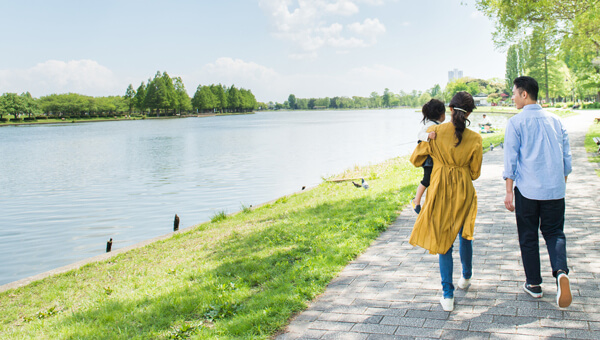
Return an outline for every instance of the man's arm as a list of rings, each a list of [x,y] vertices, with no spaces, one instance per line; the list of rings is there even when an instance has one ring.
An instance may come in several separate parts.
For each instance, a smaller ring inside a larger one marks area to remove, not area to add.
[[[511,120],[509,120],[505,129],[504,152],[504,167],[503,178],[505,179],[506,189],[506,195],[504,201],[506,209],[512,212],[515,210],[514,203],[514,193],[513,189],[514,185],[514,180],[516,176],[517,161],[519,150],[519,140],[516,129],[513,125]]]
[[[512,212],[515,210],[514,203],[513,180],[509,178],[507,178],[505,182],[506,182],[506,194],[504,202],[505,206],[508,210]]]

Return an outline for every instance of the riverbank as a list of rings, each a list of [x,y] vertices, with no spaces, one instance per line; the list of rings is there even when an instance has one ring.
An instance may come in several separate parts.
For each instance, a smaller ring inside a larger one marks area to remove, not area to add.
[[[28,121],[14,122],[10,121],[6,122],[0,122],[0,127],[5,126],[33,125],[40,124],[61,124],[82,123],[97,122],[143,120],[150,119],[148,120],[161,119],[174,119],[194,117],[198,118],[219,116],[242,115],[255,114],[255,112],[244,112],[242,113],[228,113],[206,114],[183,115],[171,116],[161,116],[157,117],[147,116],[134,116],[124,117],[116,116],[113,118],[104,117],[92,118],[78,118],[74,119],[68,118],[57,119],[53,118],[47,119],[39,119],[32,121]]]
[[[226,337],[249,336],[266,338],[284,325],[293,313],[302,310],[310,300],[322,292],[327,284],[345,264],[363,251],[370,243],[397,215],[397,208],[406,204],[415,190],[421,171],[409,165],[404,157],[370,167],[354,169],[345,175],[366,178],[372,187],[368,190],[356,188],[350,182],[324,183],[309,191],[281,198],[270,204],[231,216],[217,223],[204,223],[172,237],[69,272],[50,277],[0,294],[2,309],[0,338],[46,337],[165,338],[174,333],[192,333],[202,338],[210,338],[225,333]]]

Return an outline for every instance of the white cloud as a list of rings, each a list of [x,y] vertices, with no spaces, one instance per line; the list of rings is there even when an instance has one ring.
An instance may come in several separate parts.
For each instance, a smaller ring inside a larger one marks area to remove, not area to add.
[[[362,23],[358,22],[347,25],[341,24],[340,19],[359,14],[360,10],[358,4],[362,2],[372,5],[381,5],[383,1],[345,0],[298,0],[296,8],[291,5],[297,3],[290,0],[260,0],[259,5],[270,18],[274,29],[273,36],[278,39],[289,42],[291,47],[297,50],[290,54],[290,58],[315,58],[318,50],[325,47],[340,48],[345,49],[367,47],[376,43],[376,36],[385,33],[385,26],[377,19],[365,19]]]
[[[326,12],[339,15],[346,15],[344,16],[355,14],[359,12],[359,8],[354,2],[347,0],[339,0],[334,3],[326,3],[324,6]]]
[[[366,18],[363,23],[358,23],[358,22],[348,25],[349,30],[354,32],[357,34],[368,37],[372,43],[376,43],[376,37],[386,32],[385,26],[377,19]]]
[[[403,88],[410,88],[415,80],[410,77],[402,70],[389,66],[378,64],[352,69],[342,74],[332,75],[317,72],[313,73],[281,73],[271,68],[252,62],[226,57],[222,57],[206,65],[192,75],[182,77],[192,97],[198,84],[206,85],[220,83],[226,86],[233,85],[252,90],[258,101],[271,101],[284,102],[291,92],[300,98],[344,96],[368,96],[373,91],[383,92],[386,87],[396,93]]]
[[[226,86],[234,85],[238,88],[243,88],[251,90],[259,100],[264,100],[279,95],[279,88],[282,81],[282,77],[275,70],[256,63],[228,57],[221,57],[215,61],[207,64],[193,74],[182,76],[189,94],[193,96],[198,85],[207,85],[220,83]]]
[[[31,92],[33,96],[41,96],[54,93],[63,93],[72,92],[87,95],[97,96],[106,95],[114,95],[118,93],[124,92],[125,88],[118,80],[112,71],[106,67],[93,60],[73,60],[68,62],[56,60],[49,60],[38,64],[28,69],[4,70],[0,70],[0,92],[23,92],[27,91]]]
[[[204,71],[208,74],[222,76],[226,78],[238,78],[269,79],[278,75],[273,69],[263,66],[253,62],[246,62],[240,59],[235,59],[227,57],[223,57],[216,60],[214,63],[210,63],[204,66]]]

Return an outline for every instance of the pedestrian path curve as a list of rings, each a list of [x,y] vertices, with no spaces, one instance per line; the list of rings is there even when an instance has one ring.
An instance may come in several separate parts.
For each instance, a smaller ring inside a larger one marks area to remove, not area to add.
[[[308,309],[295,317],[278,339],[452,339],[459,338],[488,339],[545,339],[549,338],[600,339],[600,179],[595,172],[599,164],[588,163],[583,143],[587,129],[599,113],[583,112],[579,115],[563,119],[569,132],[573,158],[573,172],[569,177],[567,186],[565,231],[573,299],[572,305],[565,309],[558,308],[555,302],[556,289],[543,239],[539,240],[542,265],[544,298],[534,299],[522,291],[524,275],[521,263],[514,213],[507,212],[503,203],[505,188],[502,178],[503,149],[497,148],[485,154],[481,177],[475,182],[479,203],[475,233],[472,283],[468,290],[455,290],[455,311],[445,313],[439,304],[441,289],[437,257],[420,248],[411,246],[408,241],[416,217],[409,208],[404,209],[394,223],[376,239],[369,249],[346,267],[330,284],[324,294],[311,303]],[[460,262],[455,251],[454,282],[459,280]]]

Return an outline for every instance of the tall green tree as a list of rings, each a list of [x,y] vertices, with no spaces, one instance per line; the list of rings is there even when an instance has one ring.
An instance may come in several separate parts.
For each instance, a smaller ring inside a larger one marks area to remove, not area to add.
[[[379,96],[377,92],[371,92],[369,99],[369,106],[372,108],[376,108],[381,107],[381,100],[382,102],[381,96]]]
[[[296,96],[294,94],[290,94],[288,97],[288,104],[291,110],[292,109],[297,109]]]
[[[210,89],[213,94],[215,99],[214,101],[215,105],[214,108],[222,113],[223,113],[224,108],[225,110],[228,106],[228,100],[226,92],[226,88],[222,85],[220,84],[216,85],[212,84],[214,85],[210,85]]]
[[[176,109],[179,114],[183,111],[189,111],[192,107],[191,100],[186,90],[183,82],[180,77],[173,78],[173,82],[175,94]]]
[[[15,93],[3,93],[0,99],[1,103],[2,101],[1,107],[4,114],[14,115],[14,118],[17,119],[19,114],[25,113],[26,109],[26,105],[21,97]]]
[[[205,86],[199,85],[193,97],[192,102],[193,107],[197,109],[202,112],[205,112],[209,110],[212,112],[217,106],[216,104],[217,100],[216,96],[214,95],[209,86]]]
[[[507,52],[506,69],[506,75],[505,79],[506,87],[506,91],[510,94],[512,94],[513,82],[517,77],[521,76],[520,71],[519,63],[518,46],[513,44],[509,48]]]
[[[172,78],[168,75],[166,71],[162,73],[159,89],[159,106],[168,113],[169,109],[175,110],[177,106],[177,96],[175,90],[174,84]]]
[[[385,107],[390,107],[390,102],[393,95],[388,88],[385,88],[384,91],[382,98],[382,105]]]
[[[124,96],[124,98],[128,106],[129,110],[129,114],[131,114],[134,106],[135,106],[135,102],[134,100],[136,93],[134,89],[133,88],[132,84],[129,84],[129,85]]]
[[[237,112],[241,111],[242,101],[241,95],[238,89],[232,84],[230,88],[228,89],[227,90],[228,108],[233,112]]]
[[[134,102],[134,106],[140,111],[140,113],[144,114],[145,110],[148,107],[145,105],[146,91],[146,86],[144,82],[143,81],[137,89],[133,102]]]
[[[578,88],[593,88],[596,92],[597,100],[600,101],[600,59],[597,66],[593,63],[594,57],[600,56],[600,0],[555,0],[551,1],[521,0],[506,1],[494,0],[477,0],[477,8],[496,22],[496,30],[493,35],[496,46],[501,47],[515,43],[522,44],[527,40],[532,39],[529,35],[540,28],[553,28],[549,41],[553,40],[560,44],[560,53],[569,68],[577,75],[576,80],[582,84]],[[547,67],[543,73],[544,91],[549,95],[552,85],[550,76],[554,71]],[[549,53],[545,57],[547,61],[553,58],[553,54]],[[535,39],[534,43],[539,45],[539,33]],[[535,56],[539,59],[544,57]]]
[[[33,98],[29,92],[25,92],[20,95],[23,107],[23,112],[24,114],[28,114],[30,118],[33,114],[40,112],[39,111],[39,107],[37,102],[35,98]]]

